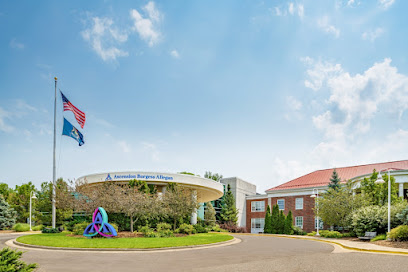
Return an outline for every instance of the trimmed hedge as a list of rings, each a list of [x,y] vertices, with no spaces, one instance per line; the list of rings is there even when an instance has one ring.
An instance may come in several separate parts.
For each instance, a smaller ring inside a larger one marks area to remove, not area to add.
[[[25,232],[30,230],[30,228],[29,224],[21,223],[17,223],[19,224],[15,224],[12,229],[16,231],[17,232]]]
[[[396,241],[408,241],[408,226],[406,225],[401,225],[391,230],[388,234],[388,236],[391,240]]]

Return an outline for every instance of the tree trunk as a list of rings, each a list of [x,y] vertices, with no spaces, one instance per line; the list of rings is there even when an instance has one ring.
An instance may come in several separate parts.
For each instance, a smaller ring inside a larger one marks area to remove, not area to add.
[[[174,220],[173,231],[177,230],[176,229],[176,225],[177,221],[175,217]]]
[[[133,216],[130,216],[130,230],[133,234],[133,224],[134,224],[133,220]]]

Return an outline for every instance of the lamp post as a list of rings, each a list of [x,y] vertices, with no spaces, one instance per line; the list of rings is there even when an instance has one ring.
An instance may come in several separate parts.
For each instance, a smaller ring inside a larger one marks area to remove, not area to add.
[[[386,169],[379,171],[379,173],[376,181],[375,182],[375,183],[380,184],[385,183],[385,182],[382,177],[381,172],[386,171],[388,172],[388,232],[390,232],[391,220],[391,182],[390,169]]]
[[[32,199],[37,199],[34,193],[34,191],[31,191],[30,194],[30,202],[29,217],[30,231],[32,231]]]
[[[313,189],[313,194],[309,197],[314,198],[315,198],[316,207],[317,223],[317,229],[316,236],[320,236],[319,231],[320,220],[319,219],[319,208],[318,204],[319,190],[317,189]]]

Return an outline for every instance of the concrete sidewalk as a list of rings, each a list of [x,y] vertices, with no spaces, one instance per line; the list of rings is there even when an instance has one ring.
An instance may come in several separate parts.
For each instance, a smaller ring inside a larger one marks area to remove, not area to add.
[[[269,234],[250,234],[246,233],[245,235],[249,235],[268,236],[285,238],[298,239],[309,240],[328,243],[335,244],[349,250],[352,250],[365,252],[384,253],[388,253],[408,255],[408,249],[397,248],[381,246],[368,242],[353,241],[349,240],[341,239],[326,238],[313,236],[289,235]]]

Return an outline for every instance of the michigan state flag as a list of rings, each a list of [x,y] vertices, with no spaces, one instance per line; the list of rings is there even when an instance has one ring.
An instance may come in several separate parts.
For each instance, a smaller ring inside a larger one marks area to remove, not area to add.
[[[64,118],[64,122],[62,135],[65,135],[71,137],[77,141],[78,141],[79,145],[80,146],[84,144],[83,135],[68,121]]]

